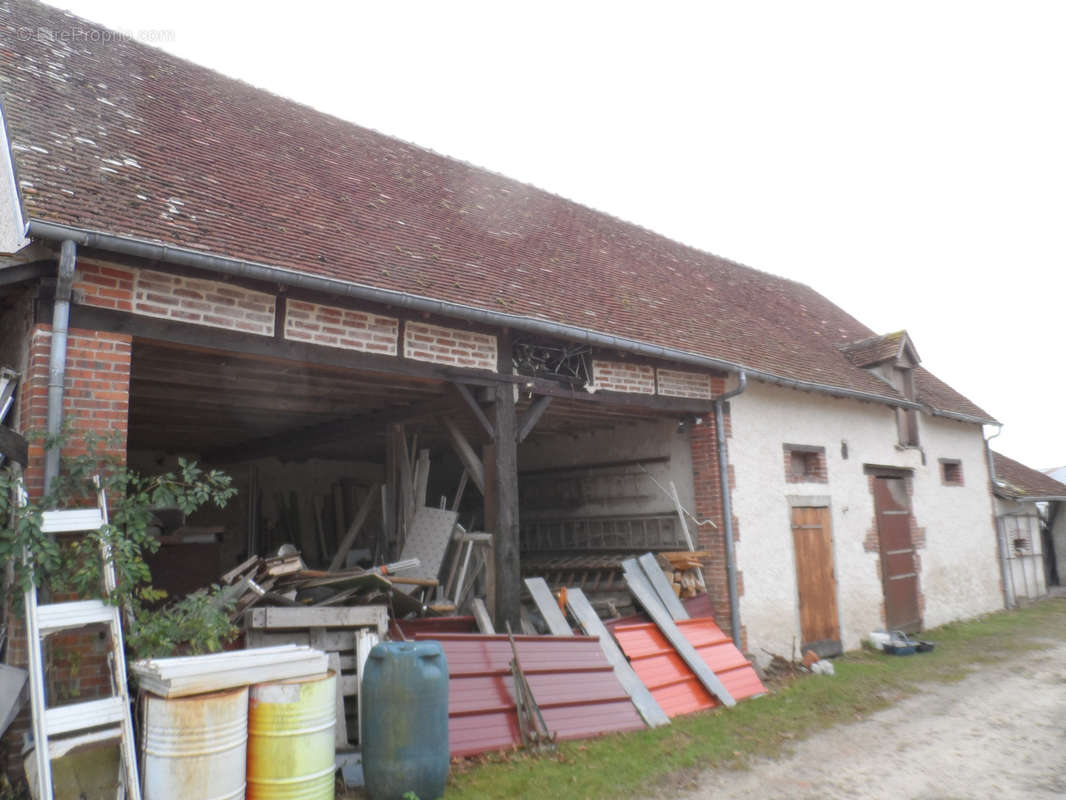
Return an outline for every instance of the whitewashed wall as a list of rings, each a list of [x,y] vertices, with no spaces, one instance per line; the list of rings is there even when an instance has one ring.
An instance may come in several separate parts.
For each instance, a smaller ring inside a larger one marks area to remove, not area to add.
[[[844,649],[856,648],[869,631],[883,627],[883,597],[877,553],[864,550],[864,541],[875,526],[874,505],[864,465],[877,465],[913,469],[913,509],[918,526],[926,531],[926,545],[919,550],[921,563],[920,590],[924,596],[924,625],[930,627],[1003,607],[993,509],[980,427],[922,415],[920,423],[926,466],[917,450],[900,450],[894,412],[885,406],[799,392],[755,382],[731,403],[733,435],[728,445],[735,474],[734,511],[739,521],[738,562],[742,575],[741,619],[747,630],[749,652],[766,661],[766,650],[787,656],[801,639],[790,514],[789,495],[828,496],[833,534],[841,632]],[[783,448],[783,443],[826,447],[828,483],[786,483]],[[965,484],[959,488],[941,484],[939,458],[961,459]],[[841,454],[846,441],[847,459]]]

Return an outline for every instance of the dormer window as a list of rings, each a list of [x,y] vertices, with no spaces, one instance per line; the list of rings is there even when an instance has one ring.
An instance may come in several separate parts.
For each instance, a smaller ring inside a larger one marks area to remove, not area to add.
[[[887,383],[902,397],[911,401],[917,401],[914,371],[921,361],[906,331],[900,331],[895,333],[874,337],[851,343],[841,348],[850,362]],[[896,408],[899,445],[906,447],[916,447],[920,446],[918,411],[912,408]]]

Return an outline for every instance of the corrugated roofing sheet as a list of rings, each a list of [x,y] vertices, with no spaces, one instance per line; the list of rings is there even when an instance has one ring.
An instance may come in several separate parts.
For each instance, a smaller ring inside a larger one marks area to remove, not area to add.
[[[672,717],[714,707],[719,703],[703,686],[653,622],[614,626],[613,634],[638,675],[667,714]],[[737,701],[767,692],[749,662],[710,618],[698,618],[676,623],[680,630]]]
[[[521,665],[549,731],[557,734],[559,740],[586,738],[604,733],[644,729],[645,725],[617,678],[594,637],[515,636],[515,640]],[[450,678],[449,691],[449,743],[452,756],[463,756],[510,748],[521,742],[514,699],[510,664],[512,653],[508,637],[501,635],[416,633],[416,639],[433,639],[440,642],[447,660]]]

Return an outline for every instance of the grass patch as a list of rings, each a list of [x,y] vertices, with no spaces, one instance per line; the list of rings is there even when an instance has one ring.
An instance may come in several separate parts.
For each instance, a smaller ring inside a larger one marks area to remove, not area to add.
[[[706,768],[742,769],[754,758],[785,754],[793,743],[830,726],[861,719],[917,691],[925,681],[955,682],[980,666],[994,664],[1066,641],[1066,599],[1049,599],[1017,611],[995,613],[973,622],[953,623],[922,634],[937,643],[935,652],[896,658],[859,650],[834,660],[835,677],[810,676],[778,688],[771,695],[738,704],[735,708],[680,717],[664,728],[561,744],[557,756],[537,758],[518,754],[496,756],[454,767],[447,795],[449,800],[526,797],[549,797],[555,800],[609,798],[641,794],[658,794],[665,786],[678,787]]]

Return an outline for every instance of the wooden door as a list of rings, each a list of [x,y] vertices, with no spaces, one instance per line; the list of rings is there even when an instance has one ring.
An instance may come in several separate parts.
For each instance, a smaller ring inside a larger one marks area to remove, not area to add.
[[[842,653],[840,637],[836,584],[829,510],[824,507],[793,507],[792,512],[792,525],[801,626],[802,650],[812,649],[821,657]]]
[[[875,476],[874,481],[874,495],[885,606],[885,624],[887,629],[915,632],[921,629],[921,617],[919,608],[917,560],[911,532],[911,511],[904,478],[900,476]]]

